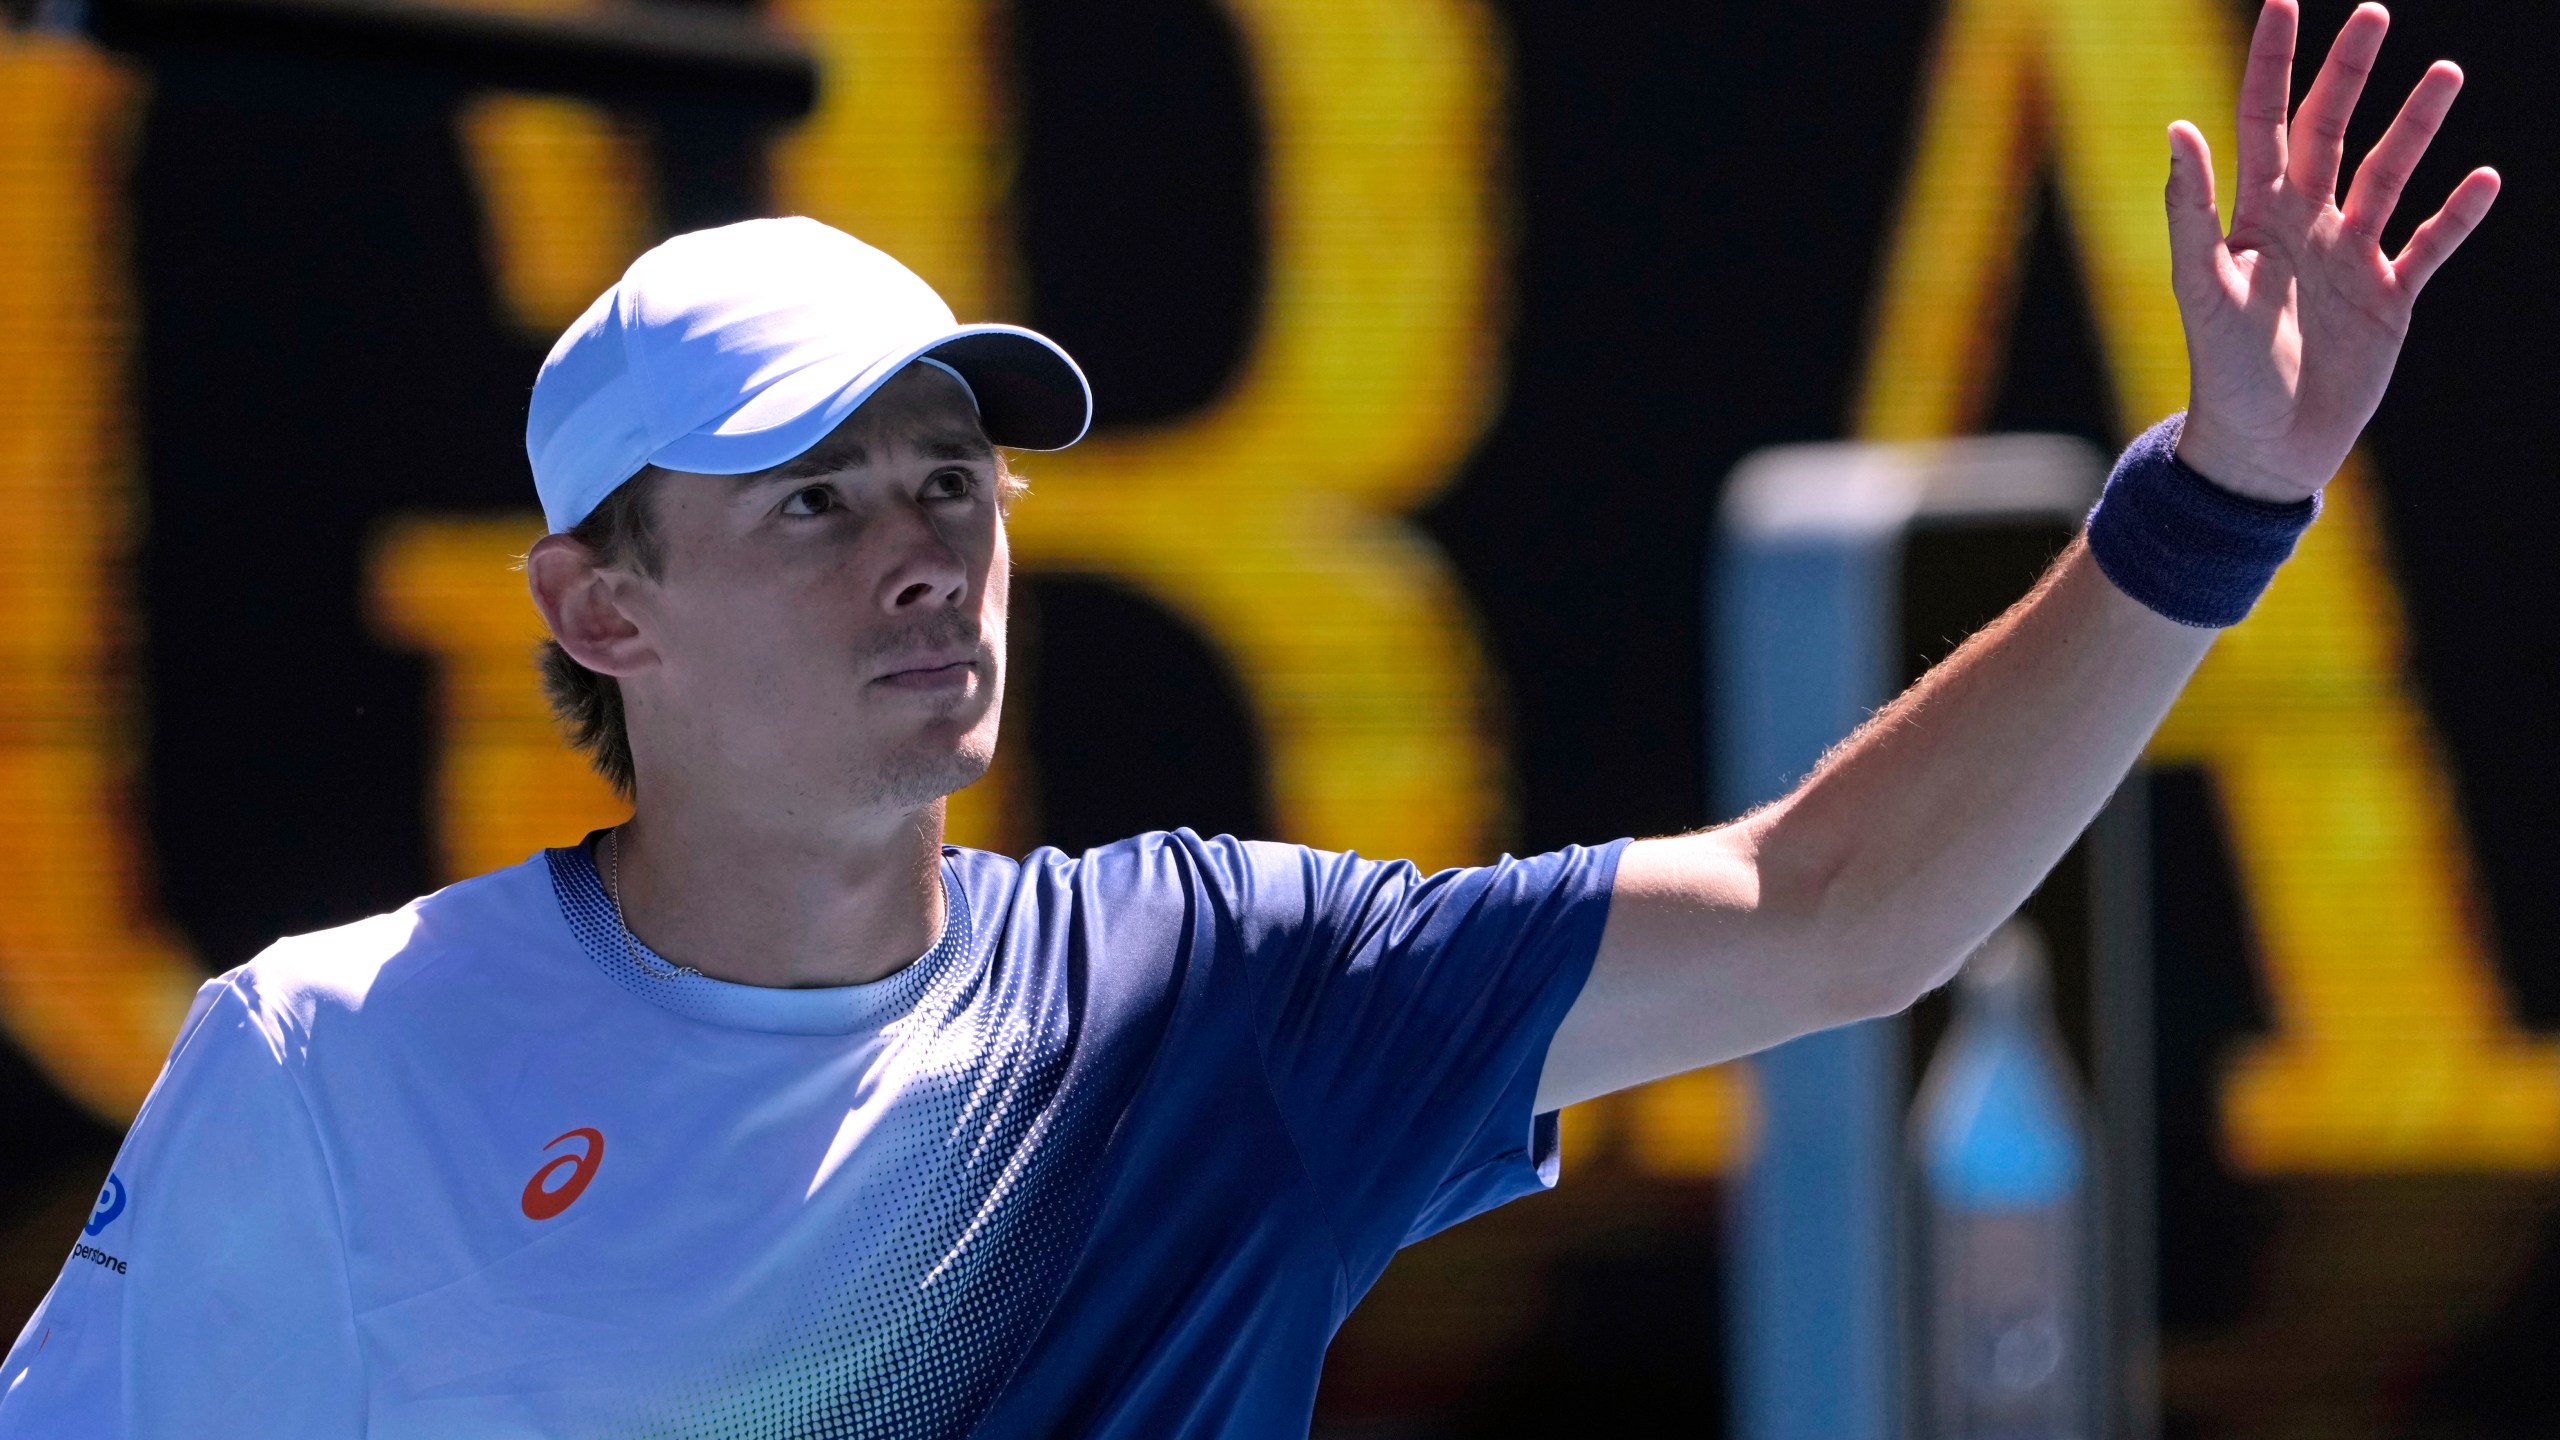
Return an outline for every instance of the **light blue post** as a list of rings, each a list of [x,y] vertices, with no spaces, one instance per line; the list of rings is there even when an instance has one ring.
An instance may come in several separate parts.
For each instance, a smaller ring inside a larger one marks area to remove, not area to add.
[[[2062,437],[2011,435],[1915,445],[1834,444],[1781,447],[1745,459],[1724,493],[1712,615],[1711,703],[1718,720],[1714,808],[1728,816],[1782,796],[1892,692],[1898,677],[1900,567],[1904,540],[1913,524],[1964,525],[2031,517],[2072,523],[2093,499],[2102,462],[2084,443]],[[1735,1431],[1740,1440],[1899,1440],[1906,1427],[1901,1230],[1904,1027],[1898,1018],[1839,1027],[1777,1047],[1753,1059],[1761,1111],[1759,1149],[1738,1187],[1730,1256]]]
[[[1760,1148],[1739,1189],[1732,1257],[1737,1432],[1742,1440],[1894,1440],[1900,1429],[1899,1273],[1895,1247],[1903,1045],[1899,1018],[1864,1022],[1803,1037],[1754,1059],[1762,1118]],[[1715,770],[1721,813],[1734,814],[1783,795],[1890,693],[1899,532],[1845,530],[1754,534],[1727,527],[1714,625],[1721,643],[1714,675],[1722,744]]]

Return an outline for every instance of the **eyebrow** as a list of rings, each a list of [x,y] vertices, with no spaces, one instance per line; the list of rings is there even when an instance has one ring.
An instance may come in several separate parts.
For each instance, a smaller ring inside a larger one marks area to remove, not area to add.
[[[769,470],[740,477],[743,482],[756,483],[814,478],[841,468],[857,467],[870,463],[870,450],[860,443],[847,441],[819,447]],[[917,438],[911,443],[925,458],[940,460],[988,460],[994,457],[993,447],[982,437],[972,434],[951,432]]]

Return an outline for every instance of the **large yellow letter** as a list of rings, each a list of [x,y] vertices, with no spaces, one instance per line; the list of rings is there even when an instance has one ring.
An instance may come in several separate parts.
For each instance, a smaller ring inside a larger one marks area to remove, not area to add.
[[[1495,842],[1502,772],[1486,729],[1487,684],[1469,616],[1439,552],[1403,515],[1445,485],[1489,412],[1494,364],[1488,183],[1499,67],[1484,14],[1461,0],[1236,0],[1270,144],[1271,274],[1254,350],[1237,385],[1209,412],[1161,429],[1098,436],[1073,451],[1032,461],[1035,495],[1015,513],[1016,554],[1027,568],[1101,575],[1135,587],[1184,617],[1229,657],[1247,690],[1272,768],[1274,811],[1289,838],[1442,864],[1483,857]],[[964,311],[993,302],[1004,270],[995,222],[998,132],[984,8],[966,0],[804,4],[792,7],[827,69],[826,102],[777,167],[783,202],[875,240],[914,264]]]
[[[2240,874],[2280,1031],[2236,1060],[2225,1087],[2225,1125],[2236,1163],[2257,1170],[2548,1168],[2560,1163],[2560,1051],[2518,1031],[2496,982],[2444,763],[2406,669],[2402,623],[2359,460],[2332,486],[2328,511],[2252,619],[2226,636],[2153,745],[2154,758],[2206,764],[2226,802]],[[1973,424],[2016,260],[2027,184],[2051,149],[2126,429],[2183,406],[2187,382],[2160,207],[2167,121],[2180,116],[2218,127],[2232,111],[2238,43],[2208,0],[1954,0],[1945,23],[1910,186],[1889,262],[1858,423],[1868,437],[1907,438],[1955,434]]]
[[[0,515],[0,787],[10,811],[0,830],[0,1009],[17,1041],[72,1095],[106,1118],[129,1117],[149,1086],[201,974],[179,940],[152,914],[134,789],[133,704],[123,681],[134,635],[122,593],[142,511],[132,500],[122,185],[138,90],[117,66],[69,39],[15,37],[0,29]]]

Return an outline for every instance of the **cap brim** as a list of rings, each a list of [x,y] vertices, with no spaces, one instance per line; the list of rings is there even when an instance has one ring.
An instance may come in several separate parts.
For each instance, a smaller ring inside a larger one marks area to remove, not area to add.
[[[1093,411],[1089,386],[1079,367],[1061,347],[1038,333],[1010,325],[974,325],[920,353],[958,371],[976,394],[988,439],[1001,446],[1032,450],[1060,450],[1075,444],[1088,429]]]
[[[649,459],[661,467],[700,474],[746,474],[780,465],[816,445],[885,383],[921,357],[937,359],[959,373],[975,393],[987,439],[1000,446],[1033,450],[1062,450],[1082,437],[1091,420],[1090,390],[1081,371],[1061,347],[1036,332],[1009,325],[981,324],[955,328],[907,351],[884,357],[848,376],[816,367],[778,378],[722,417],[659,448]]]

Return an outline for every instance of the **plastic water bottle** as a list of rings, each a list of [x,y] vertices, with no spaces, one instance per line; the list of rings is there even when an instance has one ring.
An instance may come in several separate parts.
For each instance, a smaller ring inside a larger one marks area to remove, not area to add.
[[[1956,984],[1954,1021],[1934,1055],[1915,1106],[1912,1129],[1920,1177],[1928,1432],[1936,1440],[2085,1440],[2093,1430],[2091,1331],[2094,1240],[2090,1218],[2086,1128],[2081,1099],[2053,1022],[2041,944],[2025,921],[2011,920],[1970,960]]]

